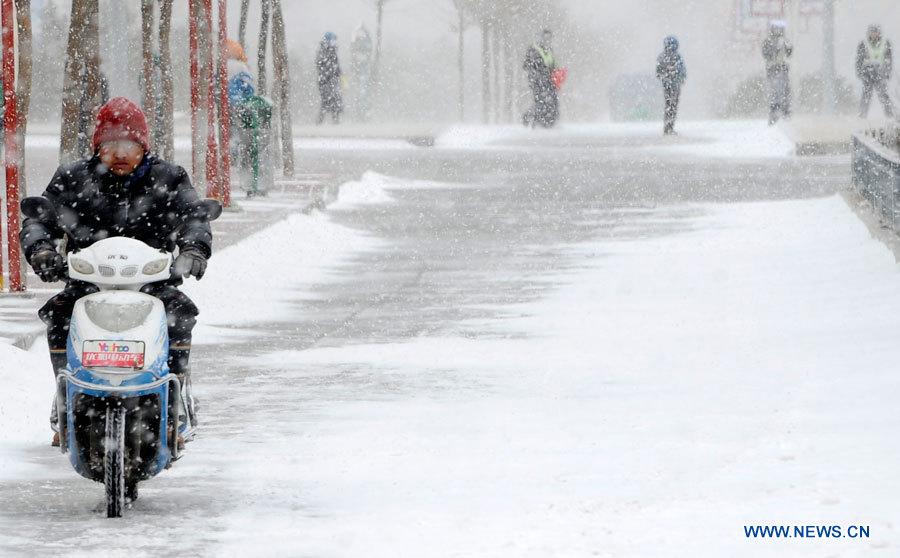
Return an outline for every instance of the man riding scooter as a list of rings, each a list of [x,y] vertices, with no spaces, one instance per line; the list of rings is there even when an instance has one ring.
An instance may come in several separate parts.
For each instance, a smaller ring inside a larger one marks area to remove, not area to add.
[[[182,385],[188,385],[191,333],[199,309],[177,287],[185,276],[203,277],[211,253],[212,235],[207,214],[200,209],[200,200],[184,168],[159,159],[150,152],[149,131],[144,113],[134,102],[118,96],[100,108],[92,139],[93,157],[59,167],[43,194],[54,206],[58,218],[56,226],[35,218],[24,219],[20,239],[26,259],[44,282],[66,281],[65,287],[39,310],[39,315],[46,325],[51,361],[55,375],[67,366],[66,345],[71,314],[76,300],[99,290],[94,285],[66,277],[66,263],[62,254],[88,247],[98,240],[113,236],[124,236],[139,240],[154,248],[169,251],[179,248],[170,280],[148,285],[141,290],[163,301],[168,319],[170,346],[168,361],[170,372],[176,374]],[[55,397],[50,426],[54,429],[53,446],[59,445]]]

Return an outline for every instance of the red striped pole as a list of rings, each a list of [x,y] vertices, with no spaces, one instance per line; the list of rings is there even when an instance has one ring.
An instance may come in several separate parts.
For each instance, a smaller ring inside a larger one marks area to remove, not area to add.
[[[214,44],[212,22],[212,0],[204,0],[203,13],[206,28],[204,37],[207,46],[206,59],[206,67],[209,72],[205,76],[207,92],[206,98],[207,118],[207,141],[206,164],[207,191],[206,195],[210,198],[219,199],[218,162],[215,123],[215,91],[213,57]]]
[[[4,122],[6,198],[9,275],[9,288],[11,292],[20,292],[26,290],[21,275],[20,262],[19,225],[19,171],[20,155],[17,134],[18,118],[15,88],[15,60],[13,0],[2,0],[0,7],[0,24],[2,24],[2,40],[3,54],[2,65],[5,115]],[[0,288],[2,288],[2,274],[0,274]],[[0,258],[0,267],[2,267],[2,258]]]
[[[231,186],[230,181],[231,176],[230,164],[230,109],[228,99],[227,59],[226,53],[227,29],[227,0],[219,0],[218,6],[219,14],[219,53],[218,66],[220,93],[220,109],[219,116],[221,120],[220,125],[221,168],[220,185],[221,201],[224,207],[230,207]]]

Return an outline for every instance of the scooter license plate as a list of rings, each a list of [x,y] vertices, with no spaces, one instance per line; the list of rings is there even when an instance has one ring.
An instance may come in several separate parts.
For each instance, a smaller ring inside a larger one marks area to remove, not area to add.
[[[145,348],[145,343],[141,341],[109,341],[87,340],[83,342],[82,362],[83,366],[88,367],[140,368],[144,366]]]

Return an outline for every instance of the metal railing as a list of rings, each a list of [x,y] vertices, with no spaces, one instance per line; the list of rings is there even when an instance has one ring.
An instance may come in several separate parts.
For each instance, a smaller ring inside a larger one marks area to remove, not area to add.
[[[853,135],[852,156],[852,184],[857,193],[871,204],[882,224],[896,232],[900,232],[900,152],[897,141],[897,129],[887,129],[871,130]]]

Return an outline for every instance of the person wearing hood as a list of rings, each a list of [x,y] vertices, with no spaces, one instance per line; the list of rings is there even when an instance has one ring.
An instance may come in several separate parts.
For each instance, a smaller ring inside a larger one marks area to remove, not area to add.
[[[243,47],[236,41],[232,39],[227,39],[225,48],[227,81],[229,103],[233,106],[241,104],[255,94],[255,83],[253,75],[247,63],[247,58]]]
[[[877,92],[883,106],[884,112],[887,117],[893,117],[893,106],[887,88],[892,72],[892,44],[882,36],[881,28],[877,25],[871,25],[868,29],[867,38],[858,44],[856,62],[856,69],[857,75],[862,82],[863,90],[860,105],[859,114],[862,119],[867,116],[873,92]]]
[[[679,41],[673,36],[667,36],[664,41],[664,51],[657,57],[656,75],[662,84],[665,99],[664,116],[664,135],[675,135],[674,126],[677,114],[681,90],[687,76],[684,60],[679,52]]]
[[[343,111],[342,84],[342,73],[337,54],[337,36],[331,32],[326,32],[318,48],[316,59],[316,64],[318,80],[318,85],[321,101],[317,124],[322,124],[325,119],[326,113],[331,114],[333,122],[337,124]]]
[[[782,21],[774,21],[770,23],[768,34],[762,45],[762,53],[765,61],[767,78],[769,87],[769,124],[773,125],[778,121],[779,117],[790,118],[791,114],[791,97],[788,60],[792,55],[793,47],[785,37],[786,24]]]
[[[355,92],[355,111],[359,121],[365,121],[368,115],[369,105],[369,93],[371,77],[371,66],[373,50],[373,43],[370,35],[365,26],[361,24],[354,33],[350,47],[351,67]]]
[[[533,106],[523,115],[523,123],[527,126],[540,125],[547,128],[554,126],[559,117],[559,104],[557,88],[553,81],[553,72],[558,67],[552,49],[552,32],[548,29],[544,29],[541,33],[537,42],[527,50],[523,66],[533,98]]]
[[[23,221],[20,238],[25,258],[42,281],[50,283],[65,280],[65,287],[39,310],[39,316],[46,325],[51,362],[55,374],[67,365],[66,347],[70,320],[76,300],[99,290],[93,284],[67,278],[67,263],[57,246],[63,246],[66,253],[85,248],[104,237],[121,236],[137,239],[154,248],[177,253],[170,280],[145,286],[142,291],[162,300],[168,317],[170,350],[168,360],[170,371],[188,386],[192,331],[199,309],[178,287],[186,276],[202,278],[212,251],[212,233],[206,214],[200,210],[200,200],[184,168],[159,159],[150,152],[150,137],[145,114],[135,103],[123,97],[115,97],[100,108],[92,138],[92,156],[60,167],[42,195],[54,206],[59,219],[55,224],[29,217]],[[56,411],[51,413],[51,426],[55,432],[53,444],[59,445]]]

